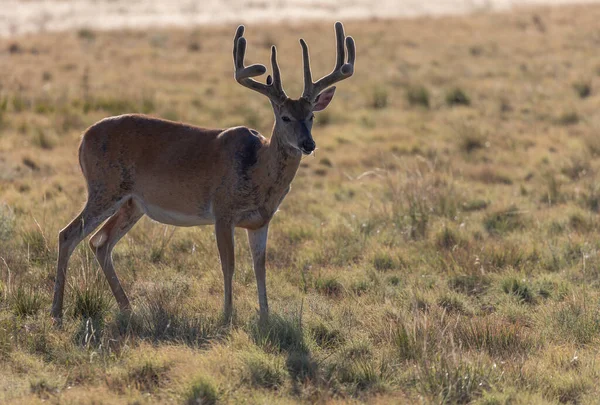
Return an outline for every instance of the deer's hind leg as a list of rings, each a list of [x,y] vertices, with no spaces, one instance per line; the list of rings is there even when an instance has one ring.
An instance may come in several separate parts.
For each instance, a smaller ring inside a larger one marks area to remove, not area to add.
[[[59,233],[59,242],[57,266],[57,270],[51,316],[56,319],[60,319],[62,316],[63,302],[67,268],[70,257],[78,244],[96,228],[116,211],[123,202],[123,200],[111,200],[102,195],[90,195],[84,208],[78,216],[74,219],[63,229]]]
[[[112,252],[114,247],[119,241],[139,220],[144,214],[138,205],[133,199],[128,199],[120,208],[90,239],[90,245],[105,275],[121,311],[128,311],[130,307],[129,299],[123,289],[114,269],[112,258]]]

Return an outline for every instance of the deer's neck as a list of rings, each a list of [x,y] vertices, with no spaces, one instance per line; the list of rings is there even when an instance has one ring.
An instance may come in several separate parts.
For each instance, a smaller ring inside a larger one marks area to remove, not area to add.
[[[262,198],[260,204],[263,217],[271,217],[276,211],[279,205],[289,190],[292,181],[299,167],[301,157],[301,153],[283,142],[281,136],[275,127],[273,130],[269,145],[263,154],[261,160],[263,160],[261,180]]]
[[[273,183],[273,186],[278,186],[287,189],[294,177],[299,167],[301,157],[301,153],[283,141],[282,136],[278,130],[277,125],[273,129],[268,152],[268,173]]]

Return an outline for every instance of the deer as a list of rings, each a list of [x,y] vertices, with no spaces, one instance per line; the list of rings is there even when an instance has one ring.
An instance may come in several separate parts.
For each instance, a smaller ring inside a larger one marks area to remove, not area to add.
[[[303,155],[310,155],[317,148],[311,132],[315,112],[323,111],[333,99],[336,88],[333,84],[353,76],[355,61],[355,43],[352,37],[346,37],[342,23],[335,24],[336,44],[336,65],[331,73],[313,83],[307,43],[300,38],[303,60],[304,89],[300,98],[290,99],[283,89],[276,47],[271,47],[272,76],[268,74],[265,84],[254,79],[268,71],[262,63],[245,66],[246,41],[243,24],[237,28],[233,44],[234,78],[238,83],[267,97],[271,103],[275,120],[270,140],[255,130],[242,126],[225,129],[208,129],[138,114],[128,114],[106,118],[94,124],[84,132],[79,148],[79,162],[87,187],[87,200],[81,212],[59,233],[57,266],[51,315],[56,322],[62,319],[65,282],[69,259],[78,244],[101,225],[88,241],[122,313],[130,313],[131,305],[115,271],[112,258],[113,248],[145,214],[158,223],[182,227],[213,225],[224,282],[224,318],[230,319],[233,308],[232,288],[235,263],[234,250],[234,228],[246,228],[257,285],[260,320],[267,320],[269,311],[266,287],[266,253],[269,223],[289,191]]]

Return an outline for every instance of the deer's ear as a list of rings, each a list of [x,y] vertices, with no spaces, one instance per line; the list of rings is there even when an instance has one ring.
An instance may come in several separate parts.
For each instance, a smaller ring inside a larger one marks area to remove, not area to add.
[[[333,86],[328,88],[323,91],[317,96],[313,110],[314,111],[321,111],[325,109],[329,104],[333,98],[336,88],[337,87]]]

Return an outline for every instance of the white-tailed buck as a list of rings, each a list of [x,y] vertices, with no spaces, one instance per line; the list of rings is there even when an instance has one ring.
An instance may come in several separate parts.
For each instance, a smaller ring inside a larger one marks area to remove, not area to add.
[[[259,64],[244,66],[246,43],[243,26],[238,27],[234,38],[233,57],[237,82],[268,97],[274,110],[275,122],[270,141],[254,130],[242,126],[226,129],[207,129],[140,115],[125,115],[103,119],[89,128],[83,136],[79,150],[79,162],[87,183],[88,199],[81,213],[59,233],[59,247],[54,295],[51,313],[57,319],[62,316],[64,288],[69,258],[77,245],[104,221],[109,220],[90,238],[90,244],[103,270],[121,310],[130,310],[130,304],[115,272],[111,256],[113,248],[144,214],[161,223],[179,226],[214,225],[224,279],[224,313],[228,318],[232,310],[232,280],[234,272],[234,227],[246,228],[257,282],[261,320],[267,317],[268,309],[265,279],[265,256],[269,222],[289,190],[303,154],[311,154],[316,146],[311,134],[314,112],[324,110],[332,99],[335,91],[331,85],[352,75],[354,70],[355,46],[353,39],[345,36],[342,23],[336,22],[335,27],[337,46],[337,61],[333,71],[316,82],[312,81],[307,44],[301,39],[304,69],[304,92],[298,100],[288,98],[283,89],[274,45],[271,50],[272,76],[268,76],[265,85],[252,78],[266,73],[266,67]]]

